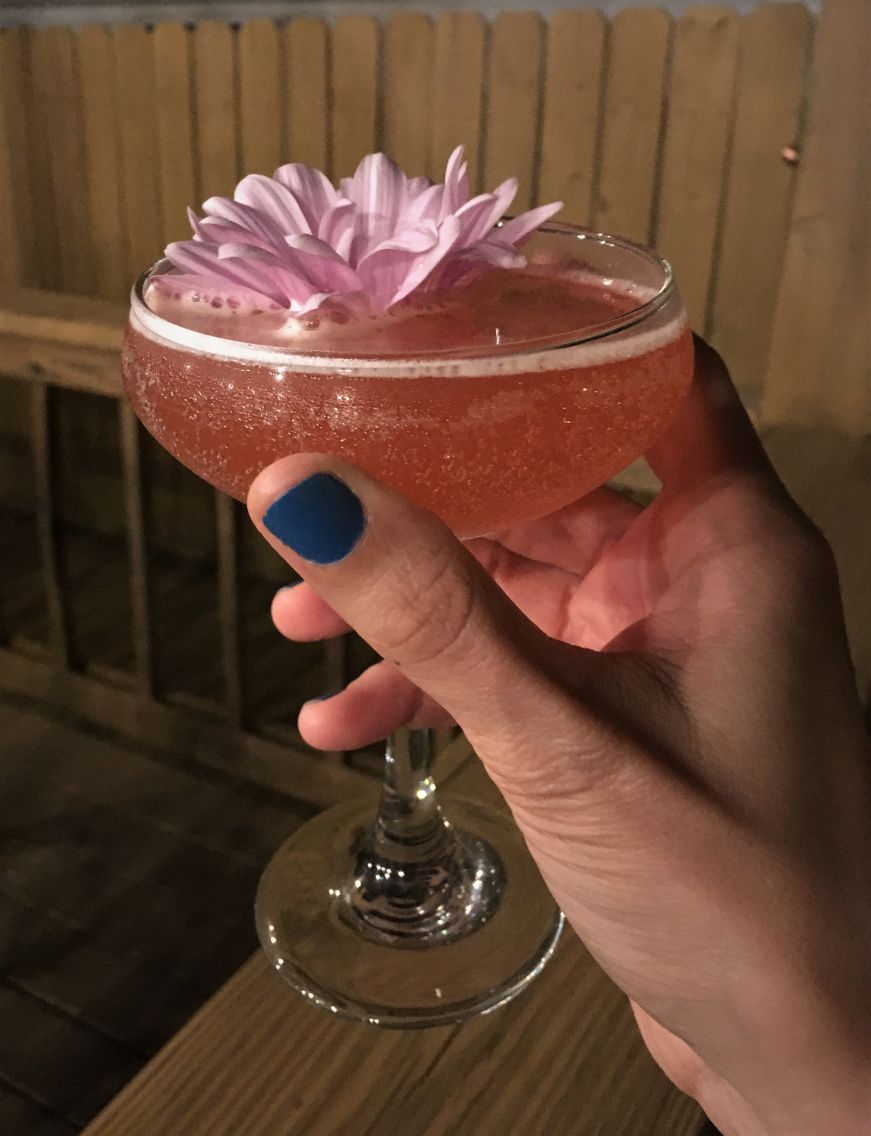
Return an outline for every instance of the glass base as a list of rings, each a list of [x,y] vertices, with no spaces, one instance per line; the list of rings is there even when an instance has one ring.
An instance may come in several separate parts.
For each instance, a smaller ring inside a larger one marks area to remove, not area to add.
[[[468,800],[446,796],[442,803],[445,816],[466,847],[500,867],[500,894],[467,934],[428,941],[386,941],[355,924],[347,897],[347,884],[354,879],[356,851],[372,828],[375,804],[355,801],[332,808],[305,825],[283,844],[264,871],[256,898],[256,921],[261,944],[279,974],[306,999],[337,1015],[386,1027],[417,1028],[447,1024],[490,1011],[519,994],[541,970],[554,951],[564,919],[547,890],[515,824],[508,816]]]

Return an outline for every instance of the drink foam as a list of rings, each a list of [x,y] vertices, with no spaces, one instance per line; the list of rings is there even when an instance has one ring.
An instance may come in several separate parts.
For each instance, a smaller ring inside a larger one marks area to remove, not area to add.
[[[669,280],[661,290],[573,268],[570,272],[541,264],[529,270],[496,270],[483,278],[498,307],[500,284],[522,298],[523,284],[535,278],[539,293],[543,282],[565,296],[566,290],[599,298],[599,309],[610,307],[606,319],[578,327],[576,323],[546,337],[525,336],[506,343],[479,342],[465,347],[385,354],[358,353],[351,349],[362,331],[395,339],[411,331],[412,343],[416,318],[475,319],[475,286],[429,301],[423,310],[419,301],[382,317],[320,318],[298,320],[276,305],[265,304],[263,310],[247,311],[205,296],[198,311],[166,289],[146,286],[145,301],[134,291],[130,324],[145,337],[169,348],[257,367],[282,368],[306,373],[393,378],[468,378],[498,375],[542,373],[614,363],[649,354],[674,341],[688,330],[685,311]]]

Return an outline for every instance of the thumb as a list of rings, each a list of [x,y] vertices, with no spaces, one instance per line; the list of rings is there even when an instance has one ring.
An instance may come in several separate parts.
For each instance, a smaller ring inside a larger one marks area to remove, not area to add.
[[[491,754],[506,769],[490,770],[499,782],[531,778],[533,770],[517,768],[517,760],[528,766],[530,743],[541,737],[572,737],[571,762],[578,763],[578,730],[567,728],[566,716],[581,716],[590,748],[600,751],[605,731],[570,698],[560,678],[571,654],[572,677],[566,685],[576,686],[578,666],[593,673],[606,664],[606,658],[552,641],[522,615],[440,520],[346,463],[321,455],[293,455],[266,468],[252,484],[247,502],[253,522],[271,545],[363,639],[452,715],[489,766]]]

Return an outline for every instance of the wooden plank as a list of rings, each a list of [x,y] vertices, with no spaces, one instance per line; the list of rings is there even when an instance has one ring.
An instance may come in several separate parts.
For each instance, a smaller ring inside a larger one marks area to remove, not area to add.
[[[783,161],[782,148],[801,145],[801,120],[813,19],[803,4],[765,4],[744,18],[741,33],[741,56],[735,126],[729,166],[722,236],[707,333],[727,361],[744,399],[751,408],[758,409],[766,366],[798,168]]]
[[[27,826],[55,799],[62,805],[67,793],[87,800],[92,806],[112,809],[139,822],[143,821],[184,838],[191,864],[197,871],[204,851],[210,851],[256,870],[262,867],[280,843],[311,815],[312,808],[284,795],[269,794],[244,780],[233,787],[227,779],[199,765],[173,764],[163,750],[150,751],[139,738],[126,741],[61,712],[62,720],[50,715],[40,706],[30,710],[26,701],[16,706],[5,699],[0,709],[3,730],[14,752],[35,754],[34,760],[23,763],[5,763],[0,771],[0,798],[7,816],[14,814]],[[43,804],[35,802],[37,782]]]
[[[348,15],[338,19],[332,30],[331,80],[332,84],[332,150],[333,174],[336,179],[351,175],[362,157],[378,149],[378,123],[379,29],[375,20],[367,16]]]
[[[763,395],[763,420],[832,427],[854,436],[871,431],[871,383],[867,367],[871,352],[871,217],[868,212],[871,201],[871,90],[866,67],[871,49],[871,7],[863,0],[827,0],[821,16],[814,67],[813,95],[807,142],[802,157],[793,215],[775,317],[771,351]]]
[[[51,102],[41,100],[43,115],[40,120],[51,154],[50,170],[58,243],[56,251],[60,268],[60,286],[67,292],[89,295],[94,293],[96,282],[89,227],[88,182],[85,158],[81,90],[74,32],[71,28],[51,27],[34,30],[32,44],[32,82],[45,82],[51,90]],[[43,72],[41,79],[35,79],[37,72]]]
[[[45,383],[34,383],[31,389],[31,439],[37,530],[40,555],[40,570],[48,620],[49,645],[55,664],[63,666],[70,666],[69,614],[56,527],[56,489],[53,465],[53,452],[50,391]]]
[[[49,140],[43,124],[55,108],[52,97],[51,75],[45,73],[45,67],[40,65],[39,52],[33,28],[22,28],[26,57],[20,77],[22,81],[21,90],[27,90],[30,96],[22,103],[18,93],[18,106],[25,119],[22,151],[28,164],[32,214],[34,221],[31,235],[34,241],[32,253],[34,268],[32,282],[36,287],[58,289],[62,287],[60,265],[57,250],[59,237],[51,175],[51,156]]]
[[[693,327],[701,331],[705,323],[720,220],[724,178],[732,123],[740,20],[734,11],[726,6],[699,7],[689,9],[677,22],[672,69],[668,92],[669,113],[658,202],[655,238],[658,249],[672,263]]]
[[[4,374],[16,378],[117,396],[121,393],[119,358],[126,308],[103,300],[25,289],[0,290],[0,345],[2,349]]]
[[[329,32],[323,21],[307,17],[300,17],[290,21],[283,30],[283,47],[286,69],[286,132],[283,157],[285,161],[304,163],[329,173],[331,168],[330,118],[328,108],[329,63],[328,58]]]
[[[273,20],[263,19],[244,23],[238,34],[239,66],[239,103],[242,171],[246,174],[255,172],[271,175],[281,163],[285,130],[285,105],[281,47],[278,28]]]
[[[33,127],[38,134],[39,175],[46,179],[45,192],[50,195],[54,242],[52,248],[43,250],[55,263],[45,265],[44,286],[55,286],[67,291],[85,294],[93,291],[95,281],[89,236],[89,216],[80,91],[73,30],[61,27],[31,28],[30,47],[29,97],[32,101]]]
[[[27,89],[27,50],[26,31],[22,28],[7,28],[0,31],[0,245],[5,250],[0,262],[0,283],[34,285],[38,283],[39,266],[35,254],[35,242],[26,118],[21,112],[22,92]]]
[[[279,745],[254,735],[229,731],[225,723],[163,704],[144,700],[136,693],[75,672],[60,672],[50,662],[0,647],[0,671],[3,689],[48,703],[125,736],[135,736],[141,744],[186,759],[193,759],[238,780],[245,780],[322,808],[371,789],[370,777],[326,759],[301,746]]]
[[[80,72],[89,212],[88,229],[95,275],[93,294],[112,300],[125,300],[130,286],[127,271],[127,229],[122,190],[121,142],[113,40],[110,28],[93,24],[78,30],[76,44]]]
[[[0,1086],[0,1136],[21,1136],[25,1133],[29,1136],[74,1136],[79,1130],[78,1126],[53,1115],[25,1094],[17,1092],[4,1086]]]
[[[239,1136],[265,1136],[284,1126],[316,1136],[342,1132],[373,1136],[397,1132],[423,1136],[500,1131],[507,1136],[552,1133],[568,1136],[618,1132],[623,1136],[690,1136],[699,1126],[699,1107],[672,1087],[645,1051],[626,1001],[569,931],[555,958],[527,994],[495,1013],[455,1027],[412,1032],[364,1030],[312,1008],[282,986],[261,955],[255,955],[86,1130],[85,1136],[120,1136],[132,1130],[159,1136]],[[476,763],[465,765],[452,783],[462,795],[498,799]]]
[[[485,23],[479,12],[443,12],[437,18],[435,28],[432,92],[432,121],[433,127],[432,162],[434,174],[441,179],[450,154],[459,143],[464,145],[472,194],[479,192],[481,187],[482,102],[484,82]]]
[[[604,97],[601,161],[593,220],[595,228],[646,243],[650,238],[663,125],[671,20],[665,12],[651,9],[637,9],[618,12],[611,24],[608,71]]]
[[[484,154],[484,182],[488,189],[513,175],[519,179],[518,193],[511,208],[516,212],[527,208],[535,201],[538,160],[538,149],[544,34],[542,18],[534,12],[507,12],[495,17],[491,32]]]
[[[242,725],[244,714],[242,661],[240,635],[239,575],[236,501],[217,490],[215,496],[219,607],[224,703],[229,720],[236,726]]]
[[[3,366],[4,374],[17,378],[109,396],[120,397],[122,392],[120,369],[117,355],[97,352],[90,348],[54,343],[23,337],[7,337],[0,335],[3,352]]]
[[[0,894],[0,925],[4,909],[11,912],[21,928],[14,944],[14,957],[5,971],[9,984],[36,999],[145,1057],[153,1053],[199,1009],[207,996],[202,987],[164,968],[150,967],[121,951],[105,948],[96,937],[45,914],[35,917],[33,909]],[[31,1136],[30,1128],[18,1130],[13,1136]],[[67,818],[54,816],[55,824]]]
[[[601,13],[574,10],[554,13],[548,23],[541,152],[537,198],[539,202],[562,200],[565,207],[559,218],[581,224],[590,224],[593,186],[599,130],[601,90],[604,71],[606,25]]]
[[[231,196],[240,172],[239,140],[237,122],[238,104],[236,32],[227,24],[219,21],[207,21],[197,25],[194,30],[195,118],[198,159],[198,196],[202,199],[215,195]]]
[[[161,251],[160,189],[158,178],[159,165],[156,134],[156,94],[152,33],[143,27],[124,25],[114,29],[116,76],[119,120],[123,125],[121,132],[121,164],[127,236],[127,261],[125,269],[129,286],[158,259]]]
[[[154,681],[151,634],[148,540],[144,502],[143,473],[141,447],[141,427],[128,402],[123,399],[119,405],[119,422],[129,569],[132,629],[136,679],[140,693],[150,696],[154,691]]]
[[[0,987],[0,1016],[5,1024],[0,1034],[0,1079],[56,1112],[65,1119],[79,1125],[84,1124],[139,1068],[142,1061],[127,1048],[111,1042],[100,1034],[53,1011],[37,1000],[7,987]]]
[[[161,245],[191,236],[185,210],[197,204],[194,162],[195,154],[193,122],[191,30],[179,24],[161,23],[154,28],[153,44],[156,104],[154,108],[159,174],[159,228]]]
[[[409,176],[432,176],[431,162],[434,30],[430,18],[423,13],[403,12],[389,19],[384,30],[383,123],[383,148]]]

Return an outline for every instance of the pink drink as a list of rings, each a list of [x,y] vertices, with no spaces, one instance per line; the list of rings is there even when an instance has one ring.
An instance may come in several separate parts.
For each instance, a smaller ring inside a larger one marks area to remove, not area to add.
[[[683,307],[670,282],[653,279],[662,262],[631,246],[611,244],[609,269],[546,252],[530,259],[530,268],[495,270],[438,301],[409,301],[389,316],[347,318],[318,313],[302,327],[281,310],[243,312],[214,295],[191,304],[153,286],[134,298],[122,363],[129,398],[147,429],[180,461],[217,487],[243,500],[254,475],[277,458],[293,452],[336,452],[436,513],[461,536],[484,534],[551,512],[602,484],[646,449],[671,418],[688,385],[692,369],[692,344]],[[615,251],[643,261],[649,279],[618,262]]]

